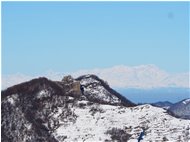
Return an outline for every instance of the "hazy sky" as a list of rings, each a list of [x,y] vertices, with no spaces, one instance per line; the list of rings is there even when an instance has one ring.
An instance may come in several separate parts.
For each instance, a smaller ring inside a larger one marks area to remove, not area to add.
[[[126,65],[131,66],[145,64],[154,64],[163,69],[169,72],[189,72],[189,7],[188,2],[2,2],[2,73],[7,74],[22,73],[31,75],[38,74],[51,70],[62,72],[66,72],[75,71],[81,69],[101,68],[110,67],[116,65]]]

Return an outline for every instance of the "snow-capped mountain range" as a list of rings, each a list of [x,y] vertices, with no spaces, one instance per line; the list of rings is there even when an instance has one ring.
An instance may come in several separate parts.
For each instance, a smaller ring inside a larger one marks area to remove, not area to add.
[[[110,83],[110,85],[116,88],[151,88],[170,87],[180,87],[189,88],[189,73],[171,74],[161,69],[154,65],[143,65],[131,67],[122,65],[118,66],[115,66],[111,68],[103,69],[83,70],[73,73],[73,77],[79,76],[83,74],[88,74],[88,73],[97,75]]]
[[[108,68],[99,68],[95,69],[81,70],[71,73],[68,74],[70,74],[74,77],[76,77],[80,76],[84,74],[94,74],[105,80],[109,82],[110,86],[114,87],[115,88],[143,88],[145,89],[150,88],[171,87],[186,88],[190,88],[189,83],[189,72],[173,74],[165,71],[161,69],[154,65],[148,65],[130,66],[120,65]],[[3,75],[2,78],[2,87],[3,89],[22,82],[30,80],[30,79],[38,77],[38,76],[29,76],[21,74],[15,74],[11,75]],[[53,80],[59,80],[62,78],[63,74],[67,76],[67,73],[63,73],[55,72],[51,71],[39,76],[44,76]]]
[[[109,142],[113,141],[120,142],[136,142],[142,130],[145,130],[145,134],[142,142],[160,141],[166,141],[175,142],[179,141],[186,142],[190,139],[190,121],[188,120],[177,118],[171,115],[164,109],[147,104],[137,106],[129,100],[125,98],[110,87],[107,82],[94,75],[85,75],[74,79],[70,76],[64,77],[62,81],[52,81],[46,78],[42,78],[34,79],[30,81],[10,87],[2,92],[2,100],[1,104],[2,112],[1,124],[2,136],[2,142],[14,141],[15,142],[71,142],[85,141],[86,142],[92,141],[101,142]]]

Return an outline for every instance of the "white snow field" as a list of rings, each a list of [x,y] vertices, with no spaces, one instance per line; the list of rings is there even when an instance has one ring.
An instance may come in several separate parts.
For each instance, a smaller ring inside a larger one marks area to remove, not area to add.
[[[131,135],[128,142],[137,142],[138,137],[141,132],[143,127],[145,130],[145,134],[144,138],[141,142],[160,142],[164,141],[177,142],[189,142],[190,138],[190,120],[185,120],[176,118],[171,116],[166,113],[166,110],[148,105],[143,105],[135,107],[126,107],[106,105],[95,104],[91,105],[87,105],[88,101],[79,101],[77,105],[83,104],[83,107],[73,107],[72,111],[76,116],[77,118],[75,122],[68,121],[67,124],[65,121],[59,120],[60,125],[53,134],[57,140],[62,141],[71,142],[78,141],[95,142],[108,141],[112,141],[110,134],[107,134],[107,131],[113,129],[111,128],[116,128],[124,130],[127,133]],[[60,107],[60,111],[56,112],[59,114],[55,114],[55,119],[59,119],[59,116],[62,112]],[[98,110],[93,112],[92,110]]]

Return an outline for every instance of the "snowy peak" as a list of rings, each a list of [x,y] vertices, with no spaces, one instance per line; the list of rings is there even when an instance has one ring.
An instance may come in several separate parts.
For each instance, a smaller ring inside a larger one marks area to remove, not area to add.
[[[83,91],[83,93],[88,99],[90,101],[106,104],[118,105],[131,106],[135,106],[135,104],[128,100],[120,94],[111,88],[109,86],[107,82],[94,75],[90,75],[84,75],[77,78],[76,80],[80,81],[81,86]]]

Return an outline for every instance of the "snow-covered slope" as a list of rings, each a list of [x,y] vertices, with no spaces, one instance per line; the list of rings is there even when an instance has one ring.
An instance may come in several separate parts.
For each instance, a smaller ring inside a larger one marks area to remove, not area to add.
[[[168,141],[175,142],[179,141],[186,142],[190,139],[189,128],[190,121],[176,118],[168,114],[164,109],[148,105],[134,106],[134,104],[129,101],[109,87],[106,82],[95,76],[82,76],[75,80],[70,76],[65,78],[61,81],[52,81],[45,78],[40,78],[32,80],[28,82],[17,85],[2,91],[1,114],[2,114],[1,121],[2,119],[1,126],[2,134],[1,138],[2,142],[76,142],[81,141],[92,142],[109,142],[113,141],[124,142],[128,141],[131,142],[136,142],[143,128],[145,131],[144,142],[155,142]]]
[[[112,140],[121,141],[136,142],[142,129],[146,129],[145,130],[144,142],[156,141],[161,142],[165,140],[173,142],[178,141],[188,142],[188,139],[190,139],[189,130],[190,129],[189,125],[190,121],[175,118],[167,114],[165,110],[161,108],[154,107],[150,105],[143,105],[135,107],[129,107],[131,108],[116,106],[104,105],[94,104],[89,106],[87,101],[79,101],[78,105],[84,104],[82,108],[77,106],[72,109],[73,113],[75,114],[77,118],[75,122],[66,124],[59,119],[59,123],[62,124],[53,134],[60,142],[64,137],[64,141],[70,142],[71,141],[85,141],[89,142],[94,141],[114,141]]]

